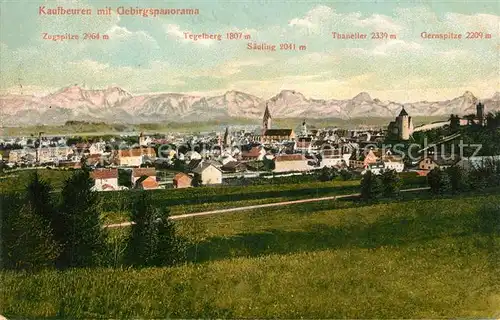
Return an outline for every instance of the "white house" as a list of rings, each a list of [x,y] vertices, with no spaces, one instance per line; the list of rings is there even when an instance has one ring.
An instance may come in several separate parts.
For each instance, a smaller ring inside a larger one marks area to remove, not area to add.
[[[377,162],[375,163],[371,163],[367,165],[366,169],[361,172],[361,174],[365,174],[366,172],[370,171],[374,174],[377,175],[381,174],[384,169],[384,164],[381,162]]]
[[[394,170],[399,173],[399,172],[403,172],[404,168],[404,163],[402,159],[403,158],[392,156],[387,156],[383,158],[384,169],[389,170]]]
[[[144,161],[149,159],[152,160],[156,157],[156,153],[153,148],[147,147],[149,148],[138,148],[122,150],[119,150],[118,155],[118,162],[120,166],[137,167],[141,165]]]
[[[118,181],[118,169],[98,169],[91,172],[91,177],[95,180],[95,184],[93,189],[97,191],[108,191],[119,190]]]
[[[186,161],[197,160],[201,160],[202,158],[201,154],[195,151],[188,151],[185,155],[185,159]]]
[[[333,167],[340,166],[349,162],[349,157],[346,162],[342,153],[342,150],[338,149],[326,149],[321,152],[322,159],[321,162],[321,167]],[[350,158],[350,153],[349,156]]]
[[[201,161],[197,167],[193,169],[193,173],[201,178],[201,183],[204,185],[222,184],[222,171],[218,168],[212,164],[207,162]]]

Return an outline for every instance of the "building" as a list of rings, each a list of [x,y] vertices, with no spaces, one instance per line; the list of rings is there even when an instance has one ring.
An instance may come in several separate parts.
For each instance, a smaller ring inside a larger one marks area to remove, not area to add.
[[[42,147],[44,148],[40,148],[36,149],[38,153],[38,158],[40,163],[56,162],[60,160],[68,160],[70,156],[74,154],[74,152],[72,148],[68,147]]]
[[[300,152],[311,153],[312,151],[313,144],[312,143],[312,138],[310,137],[300,137],[295,143],[295,150]]]
[[[402,158],[397,156],[391,156],[384,156],[382,160],[384,169],[387,170],[394,170],[399,173],[404,171],[405,166]]]
[[[360,173],[364,174],[368,171],[370,171],[374,174],[377,175],[381,174],[384,169],[384,163],[380,161],[377,162],[368,164],[365,170],[364,170]]]
[[[271,123],[272,119],[268,106],[267,102],[266,105],[266,107],[263,118],[262,127],[262,137],[266,131],[270,129],[271,129]]]
[[[373,150],[372,151],[371,149],[366,152],[360,153],[356,150],[353,152],[350,158],[349,162],[349,166],[354,169],[365,169],[367,168],[369,164],[371,164],[375,163],[379,161],[379,157],[375,154]]]
[[[345,165],[347,165],[343,154],[341,149],[325,149],[320,153],[321,157],[321,167],[339,167]]]
[[[274,172],[279,172],[302,171],[308,171],[312,169],[312,167],[308,165],[308,159],[304,155],[300,154],[284,154],[276,156],[273,160],[275,165]]]
[[[388,127],[388,132],[396,137],[401,140],[409,140],[410,136],[413,132],[414,128],[412,119],[403,107],[400,113],[396,118],[395,121],[391,122]]]
[[[427,155],[429,156],[424,156],[419,162],[417,167],[421,170],[427,170],[429,171],[435,169],[433,168],[445,169],[450,167],[458,163],[459,160],[457,156],[451,155],[445,157],[441,155]]]
[[[139,136],[139,145],[142,147],[146,147],[150,145],[153,141],[149,136],[144,136],[142,132],[141,132]]]
[[[204,161],[201,161],[197,167],[192,170],[196,177],[200,180],[202,185],[207,185],[222,184],[222,171],[218,168],[212,164]]]
[[[118,164],[121,166],[134,167],[138,167],[142,164],[147,160],[151,160],[156,157],[156,153],[154,149],[150,147],[145,148],[139,148],[120,150],[118,152]]]
[[[90,154],[91,155],[100,154],[98,155],[105,153],[106,149],[106,143],[101,141],[102,142],[96,142],[90,145],[90,146],[88,150]]]
[[[8,161],[11,163],[17,163],[23,161],[34,161],[36,158],[36,149],[25,148],[23,149],[10,150],[8,157]]]
[[[277,142],[279,143],[287,141],[294,141],[296,137],[295,133],[294,133],[293,129],[269,129],[264,132],[262,139],[261,139],[263,143],[272,143]]]
[[[95,180],[95,183],[93,189],[97,191],[108,191],[119,190],[118,181],[118,169],[97,169],[90,173],[91,178]]]
[[[173,187],[176,188],[187,188],[192,186],[192,177],[187,174],[181,172],[176,174],[173,179]]]
[[[272,117],[266,102],[266,107],[263,118],[261,132],[261,138],[260,136],[261,143],[269,143],[276,142],[291,141],[295,139],[295,132],[291,129],[271,129],[271,123]]]
[[[241,159],[245,161],[259,161],[263,160],[266,154],[266,150],[261,146],[254,146],[256,147],[252,147],[249,151],[243,151],[241,154]]]
[[[221,167],[221,170],[224,172],[232,173],[241,172],[247,171],[247,167],[244,163],[236,161],[232,161],[227,163]]]
[[[231,137],[229,132],[229,128],[227,126],[224,134],[223,143],[223,147],[225,148],[230,147],[232,143],[231,142]]]
[[[132,168],[131,179],[132,185],[136,188],[148,190],[146,189],[158,189],[159,185],[156,178],[156,168]]]
[[[476,106],[476,119],[479,125],[483,126],[485,122],[485,114],[484,103],[483,105],[480,101]]]

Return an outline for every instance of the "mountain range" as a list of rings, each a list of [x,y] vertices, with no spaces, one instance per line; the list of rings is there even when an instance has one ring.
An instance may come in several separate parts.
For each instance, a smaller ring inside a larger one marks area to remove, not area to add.
[[[42,97],[27,95],[0,95],[0,107],[2,119],[2,126],[14,126],[44,124],[62,124],[69,120],[114,123],[147,123],[201,121],[228,118],[240,118],[261,119],[267,103],[273,118],[333,118],[348,119],[364,117],[395,117],[403,107],[402,103],[372,99],[368,93],[363,92],[350,99],[338,100],[334,99],[326,100],[307,98],[299,92],[291,90],[284,90],[267,100],[239,91],[230,91],[218,96],[198,96],[186,94],[168,93],[133,95],[118,87],[112,87],[100,90],[91,90],[75,86],[69,86]],[[464,94],[451,100],[431,102],[425,101],[404,104],[406,111],[412,116],[447,116],[451,114],[463,115],[475,113],[475,106],[480,100],[467,90]],[[485,106],[486,112],[500,111],[500,94],[498,91],[493,97],[481,99]]]

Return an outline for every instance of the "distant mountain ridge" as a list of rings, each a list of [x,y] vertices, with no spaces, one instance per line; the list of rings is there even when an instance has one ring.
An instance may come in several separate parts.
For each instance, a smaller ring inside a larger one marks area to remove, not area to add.
[[[230,91],[218,96],[198,96],[186,94],[168,93],[133,95],[118,87],[96,90],[90,90],[75,86],[69,86],[42,97],[23,95],[0,95],[0,107],[3,126],[12,126],[42,124],[61,124],[69,120],[80,120],[113,123],[142,123],[202,121],[226,118],[241,118],[260,119],[267,103],[273,118],[334,118],[347,119],[365,117],[395,117],[403,105],[397,102],[374,99],[366,92],[362,92],[351,99],[338,100],[334,99],[327,100],[306,98],[302,93],[292,90],[284,90],[267,100],[239,91]],[[411,116],[447,116],[451,114],[465,115],[475,112],[475,105],[479,100],[471,92],[467,91],[462,95],[451,100],[433,102],[423,101],[404,104],[405,108]],[[500,93],[496,92],[493,97],[480,100],[486,105],[486,112],[500,111]]]

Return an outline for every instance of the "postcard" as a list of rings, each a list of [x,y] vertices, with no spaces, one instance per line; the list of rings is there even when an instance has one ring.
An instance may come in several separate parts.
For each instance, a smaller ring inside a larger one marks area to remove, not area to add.
[[[0,0],[0,275],[2,279],[0,319],[115,319],[276,318],[281,319],[500,318],[500,7],[497,0],[388,1],[180,0]]]

